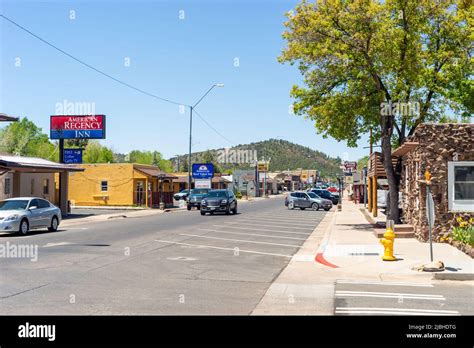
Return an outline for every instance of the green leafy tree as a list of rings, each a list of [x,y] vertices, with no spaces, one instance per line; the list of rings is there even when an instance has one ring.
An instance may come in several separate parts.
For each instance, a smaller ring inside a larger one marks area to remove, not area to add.
[[[363,169],[364,167],[368,167],[369,156],[365,156],[361,158],[357,161],[357,168],[359,171]]]
[[[83,154],[83,163],[112,163],[114,160],[114,155],[112,150],[102,145],[97,141],[92,140],[88,142],[88,143]]]
[[[164,159],[161,153],[157,151],[148,151],[132,150],[128,155],[128,162],[132,163],[153,165],[159,168],[163,171],[168,172],[173,172],[173,167],[171,161]]]
[[[26,118],[22,118],[20,121],[11,123],[0,131],[0,151],[17,155],[34,157],[38,157],[50,160],[57,161],[58,157],[57,149],[55,145],[49,141],[48,135],[42,132],[42,129],[38,127],[31,121]]]
[[[294,86],[290,94],[295,98],[294,109],[295,114],[304,116],[314,121],[316,130],[324,135],[347,142],[349,146],[356,146],[358,139],[370,129],[374,128],[374,140],[381,140],[383,161],[390,189],[389,218],[399,222],[398,200],[401,160],[394,169],[392,165],[391,145],[400,146],[420,123],[439,120],[448,108],[460,116],[472,115],[474,97],[472,75],[472,29],[473,19],[472,2],[464,0],[321,0],[316,3],[302,2],[288,15],[283,36],[288,44],[279,58],[280,62],[297,63],[304,80],[304,86]],[[391,103],[403,103],[412,107],[416,112],[403,112],[390,108],[387,115],[387,106]]]

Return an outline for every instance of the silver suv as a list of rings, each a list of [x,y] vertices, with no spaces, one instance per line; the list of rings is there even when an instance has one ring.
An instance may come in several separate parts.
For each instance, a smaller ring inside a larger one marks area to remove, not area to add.
[[[316,211],[322,208],[326,211],[329,211],[333,205],[332,201],[322,198],[314,193],[312,192],[303,192],[297,191],[299,192],[293,192],[288,195],[285,199],[285,205],[290,209],[299,208],[302,210],[309,208]]]

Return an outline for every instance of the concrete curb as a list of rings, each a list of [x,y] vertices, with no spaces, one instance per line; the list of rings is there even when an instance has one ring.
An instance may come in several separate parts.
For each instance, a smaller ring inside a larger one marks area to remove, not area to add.
[[[333,315],[334,287],[334,282],[323,280],[315,280],[302,274],[312,275],[317,264],[316,259],[317,252],[325,242],[330,234],[332,226],[335,220],[336,212],[332,211],[327,214],[313,230],[306,240],[292,257],[286,266],[273,281],[259,302],[251,313],[251,315],[263,316],[266,315]],[[295,293],[299,300],[292,304],[288,303],[288,296]]]
[[[446,273],[442,272],[444,273],[436,273],[434,274],[432,279],[435,280],[444,280],[463,281],[473,281],[474,279],[474,273],[458,273],[452,272]]]
[[[168,209],[164,210],[152,209],[141,210],[135,211],[131,210],[130,212],[118,214],[105,214],[92,216],[81,218],[65,219],[61,222],[60,226],[64,228],[71,226],[75,226],[89,223],[109,221],[124,218],[137,218],[158,215],[163,213],[185,211],[185,208],[177,208],[175,209]]]

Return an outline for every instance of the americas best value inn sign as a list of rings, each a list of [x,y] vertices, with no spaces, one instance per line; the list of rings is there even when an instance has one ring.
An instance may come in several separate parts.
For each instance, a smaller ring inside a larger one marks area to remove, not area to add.
[[[50,121],[50,139],[105,139],[105,115],[79,115],[75,116],[59,115],[52,115]]]

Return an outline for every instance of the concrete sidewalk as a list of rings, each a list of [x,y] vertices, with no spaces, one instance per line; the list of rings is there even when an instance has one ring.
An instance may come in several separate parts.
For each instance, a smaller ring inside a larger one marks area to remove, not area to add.
[[[334,289],[336,281],[343,280],[422,283],[444,282],[437,275],[454,279],[461,274],[467,276],[462,279],[472,279],[474,268],[474,260],[449,244],[433,243],[434,259],[443,261],[446,267],[446,271],[436,274],[416,271],[412,269],[430,260],[429,243],[422,243],[415,239],[396,239],[394,250],[398,261],[388,262],[382,261],[383,247],[374,235],[373,225],[369,223],[354,202],[344,201],[342,212],[329,212],[287,266],[272,284],[252,314],[259,315],[268,314],[277,315],[281,314],[308,315],[334,315]]]

